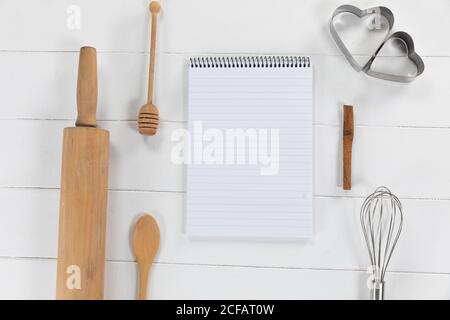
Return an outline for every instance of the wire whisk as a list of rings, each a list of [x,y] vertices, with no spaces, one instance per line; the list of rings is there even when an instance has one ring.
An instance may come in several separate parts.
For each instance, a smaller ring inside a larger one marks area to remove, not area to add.
[[[382,186],[378,188],[370,195],[366,198],[361,208],[360,216],[362,228],[369,253],[373,275],[372,300],[384,300],[384,279],[387,268],[401,232],[403,223],[403,214],[401,202],[388,188]]]

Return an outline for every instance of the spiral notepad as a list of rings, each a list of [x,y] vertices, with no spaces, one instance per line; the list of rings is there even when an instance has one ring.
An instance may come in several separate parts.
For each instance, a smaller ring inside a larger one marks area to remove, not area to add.
[[[313,226],[312,184],[313,168],[312,102],[313,86],[312,68],[308,57],[263,57],[206,57],[192,58],[189,63],[189,128],[187,172],[186,182],[187,186],[187,218],[186,229],[188,234],[194,236],[218,237],[303,238],[312,236]]]

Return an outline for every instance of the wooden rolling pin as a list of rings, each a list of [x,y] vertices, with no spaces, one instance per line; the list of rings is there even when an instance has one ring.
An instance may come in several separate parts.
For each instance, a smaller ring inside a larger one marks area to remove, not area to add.
[[[97,89],[97,73],[96,48],[84,47],[80,51],[77,90],[77,103],[78,115],[75,127],[64,128],[61,184],[58,252],[57,273],[57,282],[56,299],[103,299],[104,285],[105,245],[108,180],[109,132],[96,127]]]

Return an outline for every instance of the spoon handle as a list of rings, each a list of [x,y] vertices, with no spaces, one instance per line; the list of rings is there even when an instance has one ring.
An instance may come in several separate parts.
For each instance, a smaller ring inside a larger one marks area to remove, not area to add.
[[[150,7],[152,19],[151,29],[150,50],[149,76],[148,82],[147,103],[152,105],[153,93],[154,80],[155,62],[156,41],[157,29],[157,17],[159,10],[152,10],[152,7]]]
[[[150,269],[150,265],[140,265],[139,268],[139,283],[138,300],[145,300],[147,299],[148,287],[148,281]]]

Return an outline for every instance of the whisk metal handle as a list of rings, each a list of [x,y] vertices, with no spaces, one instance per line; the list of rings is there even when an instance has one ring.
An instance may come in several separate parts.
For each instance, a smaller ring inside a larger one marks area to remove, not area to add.
[[[384,300],[384,282],[378,282],[374,281],[373,283],[372,296],[372,300]]]

